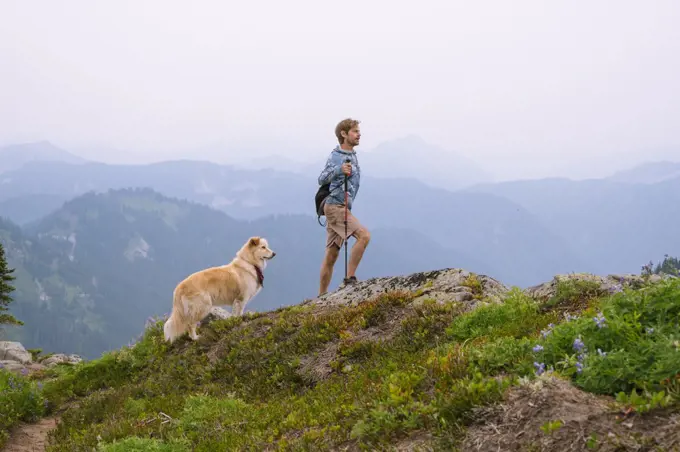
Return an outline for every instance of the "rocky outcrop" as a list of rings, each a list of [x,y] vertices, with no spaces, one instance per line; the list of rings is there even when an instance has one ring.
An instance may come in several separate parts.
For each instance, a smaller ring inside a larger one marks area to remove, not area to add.
[[[614,293],[622,291],[625,288],[640,288],[645,282],[645,278],[641,276],[629,274],[623,275],[612,275],[602,276],[585,273],[575,273],[571,274],[556,275],[551,281],[527,288],[524,292],[528,295],[539,300],[546,300],[556,295],[559,283],[570,281],[577,282],[593,283],[593,286],[603,293]],[[653,283],[661,281],[662,277],[658,275],[651,275],[647,281]]]
[[[0,341],[0,361],[12,361],[17,362],[21,364],[28,364],[32,362],[32,355],[24,348],[22,344],[18,342],[6,341]]]
[[[304,304],[313,304],[325,306],[351,306],[391,291],[407,291],[416,294],[414,302],[429,298],[441,303],[454,302],[461,302],[473,307],[482,301],[489,302],[500,302],[504,294],[510,289],[498,281],[490,277],[473,273],[465,270],[449,268],[441,270],[415,273],[404,276],[374,278],[339,287],[337,290],[308,301]]]
[[[73,355],[57,354],[48,356],[35,362],[30,352],[28,352],[20,342],[4,341],[0,341],[0,369],[18,373],[25,374],[50,368],[60,364],[76,364],[82,361],[81,357],[77,355]]]
[[[41,364],[49,368],[54,367],[59,364],[69,364],[73,365],[82,362],[82,358],[78,355],[54,354],[40,361],[40,365]]]

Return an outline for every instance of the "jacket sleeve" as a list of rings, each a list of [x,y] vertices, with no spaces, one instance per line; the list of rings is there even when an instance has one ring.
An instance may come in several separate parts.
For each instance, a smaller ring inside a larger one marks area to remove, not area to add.
[[[334,178],[342,174],[342,168],[341,161],[335,157],[335,153],[332,153],[328,158],[325,166],[318,178],[318,184],[322,185],[330,183]]]

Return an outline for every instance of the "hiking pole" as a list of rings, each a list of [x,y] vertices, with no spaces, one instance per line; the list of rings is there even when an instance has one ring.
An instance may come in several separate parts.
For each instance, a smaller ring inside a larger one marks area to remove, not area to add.
[[[347,245],[348,239],[347,235],[348,223],[348,178],[347,174],[344,174],[344,206],[345,204],[344,212],[345,238],[344,242],[345,254],[345,277],[344,279],[347,283],[348,265],[348,249]],[[348,157],[344,163],[350,163],[350,159]]]

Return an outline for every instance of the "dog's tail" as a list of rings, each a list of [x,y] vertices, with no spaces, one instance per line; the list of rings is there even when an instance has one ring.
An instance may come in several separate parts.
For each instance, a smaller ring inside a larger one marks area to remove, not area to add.
[[[164,334],[165,340],[171,343],[181,335],[185,332],[185,328],[183,324],[180,320],[176,315],[174,309],[170,316],[164,325]]]

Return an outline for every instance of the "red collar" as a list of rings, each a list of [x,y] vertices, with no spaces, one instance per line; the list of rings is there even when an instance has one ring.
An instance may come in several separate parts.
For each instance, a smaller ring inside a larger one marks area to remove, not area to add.
[[[262,270],[256,265],[254,265],[257,274],[258,284],[261,286],[263,286],[264,276]]]

